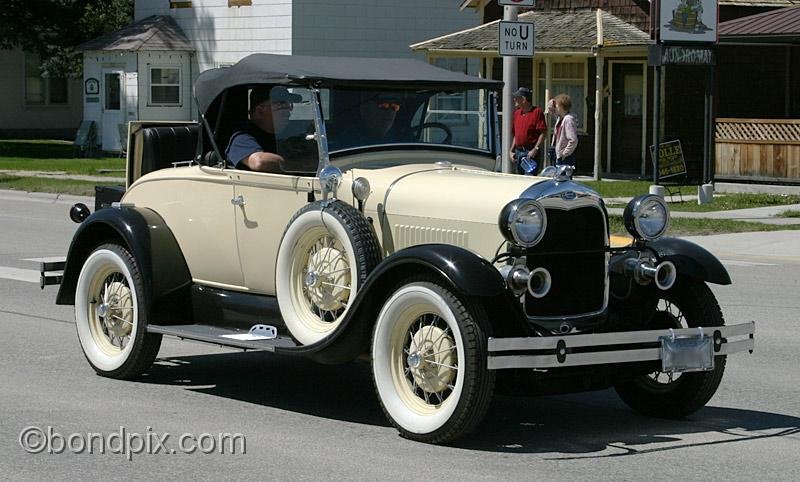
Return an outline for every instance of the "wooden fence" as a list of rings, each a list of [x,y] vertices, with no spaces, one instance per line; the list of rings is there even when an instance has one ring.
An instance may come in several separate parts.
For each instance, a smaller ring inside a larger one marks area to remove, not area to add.
[[[741,119],[731,118],[717,118],[715,131],[716,179],[747,180],[758,180],[774,182],[800,182],[800,120]]]

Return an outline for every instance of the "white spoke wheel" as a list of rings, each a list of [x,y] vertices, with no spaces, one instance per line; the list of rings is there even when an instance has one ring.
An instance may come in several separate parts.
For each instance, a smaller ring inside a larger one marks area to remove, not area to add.
[[[392,424],[407,438],[430,443],[445,443],[469,432],[481,421],[488,407],[494,387],[494,372],[487,370],[487,321],[485,311],[481,305],[460,300],[447,288],[435,282],[411,281],[400,286],[383,305],[374,330],[372,348],[374,382],[383,409]]]
[[[321,340],[333,332],[346,316],[358,291],[369,273],[380,260],[379,248],[371,227],[362,214],[352,207],[339,201],[317,202],[308,205],[298,212],[289,223],[281,241],[276,268],[276,292],[282,316],[292,336],[302,344],[311,344]]]
[[[727,358],[723,355],[715,356],[715,368],[710,371],[673,374],[656,371],[616,385],[615,389],[624,402],[639,413],[660,418],[682,418],[702,408],[713,397],[722,379]],[[716,298],[704,282],[687,278],[680,279],[670,290],[659,292],[652,324],[648,329],[669,328],[689,328],[701,326],[710,328],[705,333],[710,336],[714,326],[724,326],[724,320]]]
[[[134,259],[126,249],[116,244],[106,244],[95,249],[85,261],[78,278],[75,299],[76,327],[83,352],[96,373],[113,378],[131,378],[139,375],[151,365],[160,347],[161,336],[145,332],[145,309],[141,276]]]

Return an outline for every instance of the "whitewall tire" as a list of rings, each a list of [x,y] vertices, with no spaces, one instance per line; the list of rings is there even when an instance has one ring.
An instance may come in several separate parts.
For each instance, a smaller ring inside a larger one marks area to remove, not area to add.
[[[339,201],[328,202],[316,202],[308,205],[298,212],[289,223],[280,245],[276,267],[276,293],[283,319],[292,336],[299,342],[306,345],[316,343],[332,333],[341,323],[347,314],[358,291],[362,287],[367,276],[380,260],[379,248],[371,227],[360,212]]]
[[[134,258],[124,247],[114,244],[105,244],[94,250],[85,261],[77,281],[75,299],[76,327],[82,350],[90,364],[98,374],[114,378],[131,378],[139,375],[151,365],[160,347],[161,335],[147,333],[145,326],[146,313],[142,279]]]
[[[407,438],[430,443],[446,443],[472,430],[482,419],[490,402],[494,384],[494,372],[487,370],[486,313],[479,304],[462,301],[447,288],[435,282],[413,280],[400,286],[382,306],[374,331],[372,345],[373,373],[376,390],[383,409],[392,424]]]

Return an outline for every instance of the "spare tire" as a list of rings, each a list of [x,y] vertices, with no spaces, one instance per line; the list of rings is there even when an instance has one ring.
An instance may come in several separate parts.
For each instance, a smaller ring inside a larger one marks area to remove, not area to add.
[[[339,200],[314,202],[299,210],[289,222],[281,240],[276,264],[276,292],[282,316],[291,335],[302,344],[313,344],[323,339],[337,328],[348,312],[357,292],[363,285],[368,275],[381,260],[380,247],[371,225],[358,210]]]

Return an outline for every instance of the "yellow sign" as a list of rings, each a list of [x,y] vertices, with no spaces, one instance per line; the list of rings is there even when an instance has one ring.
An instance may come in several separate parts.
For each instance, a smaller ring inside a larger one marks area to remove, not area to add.
[[[686,166],[682,150],[681,144],[679,140],[659,144],[658,180],[686,174]],[[650,146],[651,156],[655,164],[655,153],[654,146]]]

